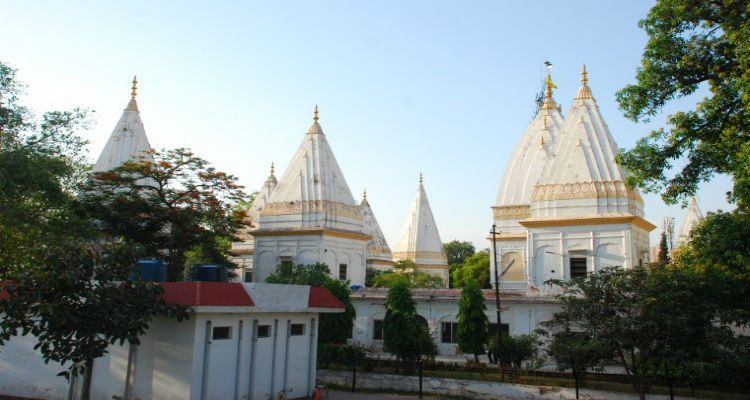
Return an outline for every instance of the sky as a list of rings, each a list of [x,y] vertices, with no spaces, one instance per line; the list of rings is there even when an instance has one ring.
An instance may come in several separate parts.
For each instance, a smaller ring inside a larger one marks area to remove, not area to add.
[[[552,78],[558,87],[554,96],[565,114],[578,90],[582,62],[588,67],[590,87],[618,147],[631,149],[639,138],[664,125],[667,114],[692,108],[708,92],[704,91],[672,103],[648,124],[625,120],[615,100],[615,93],[633,80],[648,36],[636,25],[648,12],[654,1],[507,2],[503,1],[136,1],[40,1],[7,0],[0,15],[0,60],[18,70],[18,78],[27,85],[24,103],[39,113],[81,107],[93,110],[93,127],[81,135],[90,141],[89,155],[93,164],[129,100],[132,75],[138,75],[138,104],[150,144],[157,149],[187,147],[222,171],[236,175],[249,193],[261,187],[274,161],[279,178],[309,128],[315,104],[320,106],[320,122],[356,201],[364,190],[391,248],[396,244],[417,189],[419,173],[424,173],[424,185],[443,243],[454,239],[473,242],[477,249],[488,247],[487,234],[492,226],[491,210],[506,163],[535,112],[534,98],[541,88],[544,61],[552,62]],[[659,227],[651,233],[651,246],[657,246],[663,217],[675,217],[678,232],[686,210],[664,204],[657,194],[643,194],[646,218]],[[702,212],[734,208],[725,200],[732,181],[724,175],[702,185],[696,197]]]

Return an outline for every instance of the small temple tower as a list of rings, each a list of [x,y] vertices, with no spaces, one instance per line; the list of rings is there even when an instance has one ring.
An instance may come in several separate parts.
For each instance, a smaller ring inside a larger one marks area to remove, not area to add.
[[[144,126],[141,120],[136,100],[137,81],[135,76],[132,82],[131,93],[131,97],[122,115],[110,136],[106,144],[92,169],[92,172],[101,172],[110,170],[119,167],[132,158],[142,156],[148,161],[153,161],[152,156],[147,153],[151,148],[145,132]]]
[[[392,252],[383,234],[371,207],[367,199],[367,192],[364,191],[362,200],[359,206],[364,218],[364,233],[372,237],[367,243],[366,252],[366,267],[381,270],[391,270],[394,264]]]
[[[685,243],[689,240],[690,234],[693,228],[703,220],[703,215],[699,208],[695,197],[691,197],[681,228],[677,237],[678,246]]]
[[[266,204],[278,182],[274,172],[274,165],[272,162],[270,170],[270,174],[257,194],[248,212],[248,219],[251,226],[239,233],[241,241],[233,242],[230,253],[235,257],[231,260],[241,268],[241,274],[238,278],[242,281],[252,281],[252,275],[253,259],[254,239],[250,232],[258,226],[258,222],[262,208]]]
[[[334,278],[348,280],[354,285],[364,285],[365,275],[365,249],[371,237],[364,232],[364,217],[354,199],[319,123],[318,110],[316,105],[313,121],[296,153],[261,209],[256,229],[250,232],[254,238],[253,259],[254,281],[262,281],[275,270],[278,265],[285,262],[302,264],[327,263]]]
[[[449,273],[449,268],[443,246],[424,188],[422,175],[420,172],[419,185],[411,209],[401,233],[400,238],[393,252],[393,257],[395,261],[406,259],[414,261],[417,267],[427,272],[438,274],[442,277],[447,288]]]

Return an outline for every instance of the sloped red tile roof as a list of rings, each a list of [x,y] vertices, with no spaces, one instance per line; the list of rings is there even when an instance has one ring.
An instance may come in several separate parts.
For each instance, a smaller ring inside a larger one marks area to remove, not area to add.
[[[323,308],[345,308],[344,304],[333,295],[329,291],[324,288],[316,287],[311,287],[309,294],[308,306],[312,308],[312,307]]]
[[[254,306],[255,304],[241,283],[223,282],[162,282],[158,284],[164,289],[163,298],[167,304],[178,304],[190,306]]]

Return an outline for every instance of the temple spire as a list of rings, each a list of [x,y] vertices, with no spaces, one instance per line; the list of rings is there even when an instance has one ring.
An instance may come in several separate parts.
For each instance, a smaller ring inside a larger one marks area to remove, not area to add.
[[[556,89],[557,87],[551,79],[551,73],[548,71],[546,79],[545,78],[546,94],[545,99],[543,104],[543,108],[548,111],[552,108],[556,106],[554,100],[552,99],[553,89]]]
[[[366,187],[363,191],[363,199],[367,199],[367,194]]]
[[[588,80],[588,73],[586,69],[586,64],[582,64],[581,81],[582,85],[579,89],[575,98],[576,99],[593,99],[593,95],[590,88],[587,86]]]
[[[134,111],[138,111],[137,102],[136,104],[137,88],[137,84],[138,82],[135,75],[134,76],[132,81],[131,92],[131,98],[126,108],[126,110]]]
[[[274,161],[273,163],[272,161],[270,171],[270,175],[273,176],[275,171]]]
[[[314,116],[313,119],[315,123],[317,123],[319,119],[319,115],[318,117],[319,112],[318,109],[318,105],[316,104],[314,112]]]

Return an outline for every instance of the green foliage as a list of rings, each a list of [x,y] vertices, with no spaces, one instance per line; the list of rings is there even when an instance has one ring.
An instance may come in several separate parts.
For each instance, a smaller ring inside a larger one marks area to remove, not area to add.
[[[663,191],[662,198],[668,203],[684,200],[696,192],[699,183],[708,180],[716,173],[729,174],[734,180],[734,187],[729,197],[742,209],[750,208],[750,71],[750,36],[747,4],[746,0],[731,0],[716,2],[688,0],[659,0],[639,24],[649,36],[636,77],[638,84],[628,85],[617,93],[617,99],[626,116],[636,121],[647,120],[658,113],[672,100],[695,93],[699,87],[707,86],[711,93],[699,102],[694,110],[676,112],[667,119],[669,127],[654,131],[639,141],[633,149],[620,154],[620,160],[632,174],[631,184],[635,184],[648,191]],[[673,177],[666,174],[673,168],[673,163],[685,157],[688,161]]]
[[[335,362],[350,365],[356,360],[358,364],[367,357],[369,350],[360,346],[336,344],[322,342],[318,344],[318,352],[317,354],[318,364],[325,368],[328,367],[331,362]]]
[[[432,341],[426,328],[420,326],[417,318],[416,305],[412,298],[408,282],[401,280],[391,287],[385,302],[386,313],[383,322],[384,344],[386,350],[395,354],[399,359],[413,361],[421,359],[425,356],[432,358],[437,354],[437,347]]]
[[[449,265],[463,264],[465,259],[471,256],[475,253],[475,249],[474,245],[470,242],[464,241],[453,240],[443,244],[444,249],[447,259]]]
[[[105,236],[126,238],[140,244],[142,257],[162,258],[162,250],[167,249],[168,280],[179,280],[189,253],[201,255],[201,261],[230,266],[227,242],[235,239],[238,231],[247,225],[245,212],[235,206],[245,197],[240,186],[236,184],[237,178],[215,170],[209,163],[185,149],[150,151],[153,162],[142,156],[110,171],[95,174],[82,198],[83,209],[94,219]]]
[[[454,287],[463,287],[469,282],[476,281],[483,288],[489,288],[490,260],[489,252],[484,250],[474,254],[466,259],[464,264],[457,266],[452,273],[452,282]]]
[[[720,302],[718,307],[722,321],[747,326],[750,322],[750,215],[740,210],[729,212],[708,213],[703,222],[693,228],[689,241],[674,253],[674,262],[679,268],[692,272],[705,279],[715,301]]]
[[[650,388],[656,371],[664,377],[675,377],[699,364],[709,363],[718,366],[733,358],[730,350],[736,339],[729,327],[715,324],[718,306],[705,279],[672,266],[657,263],[649,266],[626,269],[610,267],[573,281],[552,281],[548,283],[562,288],[562,293],[557,296],[563,307],[546,325],[554,332],[579,332],[585,335],[585,344],[596,348],[586,350],[595,353],[614,355],[618,361],[633,378],[633,386],[643,399]]]
[[[665,231],[661,232],[661,237],[659,246],[658,261],[664,263],[670,263],[669,249],[667,240],[667,236]]]
[[[561,371],[570,370],[573,376],[576,390],[576,398],[578,398],[578,391],[581,385],[584,381],[585,373],[590,370],[593,371],[602,371],[603,365],[612,355],[595,342],[594,343],[591,337],[584,332],[572,332],[569,325],[564,328],[553,333],[552,340],[548,345],[546,349],[547,355],[554,360],[557,369]]]
[[[268,276],[264,282],[271,283],[306,285],[325,288],[345,305],[345,312],[339,313],[321,314],[319,318],[320,324],[318,338],[318,343],[344,344],[352,331],[355,311],[351,301],[349,289],[346,282],[339,281],[330,277],[330,271],[327,265],[323,263],[309,264],[301,264],[283,263],[278,265],[275,273]]]
[[[366,267],[365,283],[365,287],[373,287],[376,277],[382,272],[372,267]]]
[[[493,358],[502,366],[518,368],[531,367],[537,367],[537,357],[540,355],[541,343],[538,337],[534,334],[526,334],[517,336],[513,336],[503,333],[501,342],[498,349],[497,335],[489,339],[489,351],[493,354]]]
[[[458,325],[457,340],[459,349],[463,352],[475,355],[475,362],[478,363],[478,355],[483,354],[488,343],[488,319],[485,313],[486,307],[483,294],[475,281],[469,281],[464,287],[462,291],[458,306],[458,315],[457,313]]]
[[[432,273],[421,271],[412,260],[406,259],[397,261],[392,271],[383,271],[376,274],[372,282],[373,287],[391,288],[400,283],[404,282],[408,285],[414,288],[442,288],[445,286],[441,277]]]
[[[153,317],[159,315],[180,319],[187,318],[186,307],[169,306],[156,298],[164,292],[153,282],[127,281],[128,275],[137,261],[131,247],[123,244],[100,244],[94,245],[66,244],[47,248],[38,253],[38,263],[29,264],[13,276],[13,283],[4,285],[10,296],[0,302],[0,311],[3,315],[0,325],[0,344],[18,334],[32,334],[39,340],[35,348],[39,350],[46,362],[72,363],[70,369],[59,374],[67,377],[85,372],[90,375],[91,361],[105,354],[108,345],[127,342],[139,344],[139,336],[145,333]]]

